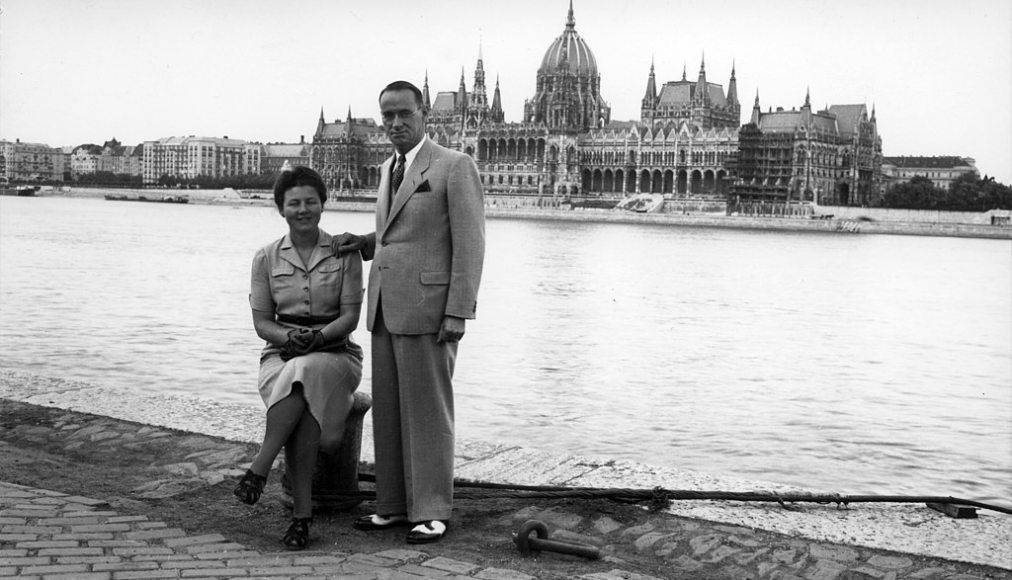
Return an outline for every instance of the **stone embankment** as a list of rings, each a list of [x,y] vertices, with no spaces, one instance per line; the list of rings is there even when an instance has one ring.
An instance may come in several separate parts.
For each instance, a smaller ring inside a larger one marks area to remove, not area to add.
[[[50,491],[43,481],[28,485],[8,479],[28,468],[15,466],[0,473],[0,577],[49,579],[208,578],[258,577],[287,578],[477,578],[485,580],[706,578],[840,580],[945,580],[1012,579],[1012,517],[982,510],[977,519],[951,519],[922,505],[791,506],[712,501],[678,502],[660,513],[556,499],[458,502],[450,535],[442,542],[417,548],[404,545],[401,535],[370,535],[350,529],[351,516],[322,517],[313,526],[318,537],[308,553],[284,553],[254,542],[267,512],[251,512],[244,541],[235,538],[235,521],[237,514],[202,520],[203,528],[165,522],[198,497],[227,497],[231,481],[249,461],[262,428],[262,410],[155,394],[129,395],[99,386],[56,379],[0,368],[0,456],[23,459],[41,472],[52,462],[42,452],[58,453],[116,476],[101,497]],[[551,454],[481,442],[463,442],[458,449],[459,478],[515,484],[602,487],[792,491],[782,486],[630,463]],[[519,557],[503,533],[533,518],[547,523],[552,538],[599,547],[603,558],[593,562],[543,553],[537,558]],[[53,465],[52,473],[62,481],[88,475]],[[362,459],[372,459],[371,439],[366,432]],[[211,509],[214,503],[205,499],[195,509]]]
[[[644,214],[611,210],[589,209],[556,209],[549,207],[505,207],[487,204],[486,215],[490,218],[499,218],[637,224],[775,231],[963,237],[1012,240],[1012,226],[980,223],[958,223],[950,216],[940,216],[937,222],[923,217],[923,221],[902,219],[910,216],[914,210],[882,210],[877,213],[865,208],[820,208],[826,212],[835,212],[841,214],[818,219],[797,216],[789,217],[728,216],[721,213],[662,213]],[[247,206],[270,206],[273,202],[269,195],[259,199],[240,198],[233,192],[227,195],[221,190],[130,190],[123,193],[157,193],[189,196],[192,204],[205,204]],[[40,196],[100,197],[111,190],[75,188],[68,191],[55,190],[41,191]],[[374,202],[331,201],[326,208],[333,210],[366,212],[374,210]],[[869,219],[868,214],[887,216],[891,219]],[[926,214],[940,214],[940,212],[919,212]]]

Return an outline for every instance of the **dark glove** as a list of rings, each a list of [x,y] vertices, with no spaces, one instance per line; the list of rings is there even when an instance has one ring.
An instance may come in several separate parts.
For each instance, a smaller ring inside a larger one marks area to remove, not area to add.
[[[325,345],[325,340],[324,336],[320,330],[312,330],[311,332],[301,333],[295,337],[296,342],[294,348],[295,356],[301,356],[322,349]]]
[[[313,342],[315,331],[307,328],[301,328],[297,329],[293,329],[289,331],[287,340],[280,348],[280,357],[284,362],[296,356],[306,354],[306,347]]]

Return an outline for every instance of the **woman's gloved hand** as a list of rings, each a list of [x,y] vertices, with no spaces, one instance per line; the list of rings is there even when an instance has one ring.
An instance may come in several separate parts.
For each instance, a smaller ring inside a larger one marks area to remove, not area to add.
[[[280,349],[280,357],[285,361],[297,356],[301,356],[320,349],[325,346],[325,338],[320,330],[305,328],[289,330],[287,342]]]

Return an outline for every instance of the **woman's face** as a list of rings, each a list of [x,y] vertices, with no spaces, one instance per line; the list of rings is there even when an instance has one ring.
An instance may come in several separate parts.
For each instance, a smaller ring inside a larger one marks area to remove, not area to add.
[[[303,185],[294,187],[286,191],[281,214],[286,220],[292,233],[311,233],[317,230],[323,210],[323,206],[316,189],[310,186]]]

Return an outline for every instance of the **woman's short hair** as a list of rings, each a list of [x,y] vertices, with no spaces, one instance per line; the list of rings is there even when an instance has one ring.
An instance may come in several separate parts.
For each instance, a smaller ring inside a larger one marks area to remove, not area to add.
[[[322,203],[325,203],[327,196],[327,188],[321,176],[311,168],[303,166],[294,166],[294,167],[283,169],[277,178],[274,184],[274,201],[279,211],[283,209],[285,193],[292,188],[302,186],[309,186],[315,189]]]

